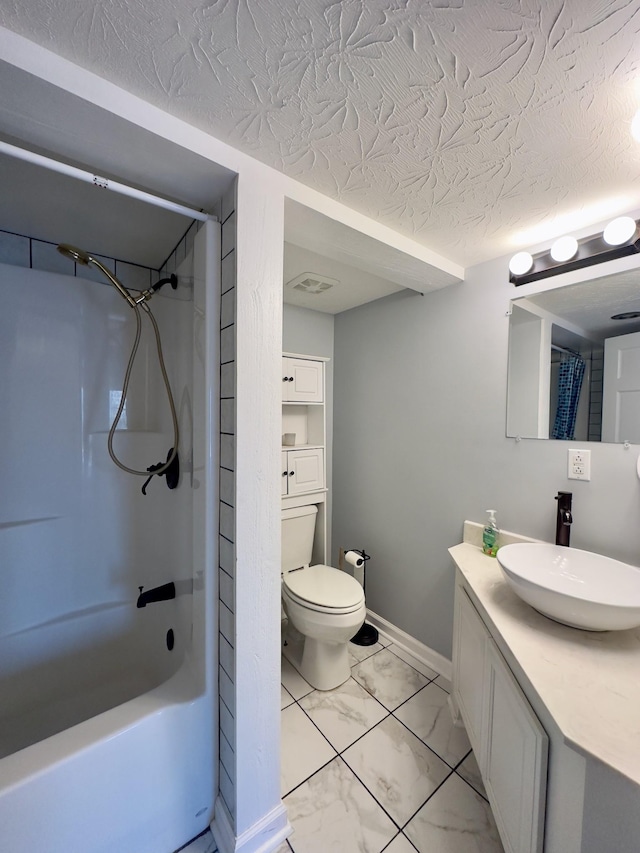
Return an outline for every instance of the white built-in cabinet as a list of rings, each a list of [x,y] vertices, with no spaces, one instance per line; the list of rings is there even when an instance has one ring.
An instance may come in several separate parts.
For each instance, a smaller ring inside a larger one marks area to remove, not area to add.
[[[471,600],[464,586],[457,584],[455,599],[453,660],[453,697],[464,723],[478,763],[506,853],[539,853],[543,852],[547,762],[549,741],[545,731]]]
[[[295,434],[295,445],[282,445],[282,458],[281,491],[283,508],[314,504],[318,507],[313,557],[315,563],[326,563],[326,434],[326,419],[325,358],[285,353],[282,359],[282,435]]]

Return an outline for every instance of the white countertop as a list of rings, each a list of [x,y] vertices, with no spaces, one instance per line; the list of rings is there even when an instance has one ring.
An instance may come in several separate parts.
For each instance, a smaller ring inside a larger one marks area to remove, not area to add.
[[[465,522],[465,542],[449,549],[495,639],[506,646],[524,672],[531,686],[556,723],[568,744],[588,756],[594,757],[640,785],[640,628],[613,632],[587,632],[561,625],[540,614],[518,598],[508,585],[496,559],[483,555],[480,545],[482,525]],[[536,541],[504,532],[501,544],[513,541]]]

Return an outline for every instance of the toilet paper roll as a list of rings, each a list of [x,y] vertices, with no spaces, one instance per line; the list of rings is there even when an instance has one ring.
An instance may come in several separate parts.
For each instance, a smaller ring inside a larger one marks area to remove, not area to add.
[[[353,566],[354,566],[354,576],[361,586],[364,586],[364,564],[365,562],[362,555],[355,551],[352,550],[345,552],[344,557],[345,562]]]

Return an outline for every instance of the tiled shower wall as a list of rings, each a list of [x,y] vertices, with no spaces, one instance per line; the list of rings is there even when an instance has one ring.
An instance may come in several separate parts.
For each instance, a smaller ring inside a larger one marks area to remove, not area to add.
[[[236,429],[235,370],[236,336],[235,332],[236,312],[236,188],[235,183],[222,199],[222,247],[220,325],[220,409],[219,532],[219,649],[220,793],[230,815],[235,819],[235,687],[234,683],[235,663],[235,599],[234,588],[235,566],[235,433]]]
[[[7,231],[0,230],[0,263],[69,275],[72,268],[72,262],[58,252],[54,243]],[[128,288],[135,290],[146,290],[161,277],[168,276],[175,271],[192,249],[195,235],[202,225],[201,221],[193,221],[159,271],[113,258],[95,254],[94,256]],[[92,266],[80,266],[82,278],[105,284],[104,276],[100,271]],[[75,264],[76,275],[79,265]]]
[[[594,347],[592,351],[591,360],[590,388],[589,426],[588,441],[601,441],[602,421],[603,380],[604,358],[604,349],[601,347]]]
[[[57,251],[57,244],[6,231],[0,231],[0,263],[29,268],[66,275],[70,275],[75,265]],[[146,267],[99,255],[94,256],[127,287],[136,290],[148,289],[158,279],[158,272]],[[82,278],[105,284],[104,275],[94,267],[80,266]]]

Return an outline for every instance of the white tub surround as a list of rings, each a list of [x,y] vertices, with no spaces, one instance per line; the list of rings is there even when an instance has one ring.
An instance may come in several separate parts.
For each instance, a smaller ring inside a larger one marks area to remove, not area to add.
[[[482,525],[465,521],[463,543],[448,549],[457,566],[456,601],[467,596],[549,737],[549,765],[546,789],[547,807],[543,848],[546,853],[588,853],[609,849],[622,853],[636,851],[640,828],[638,813],[640,802],[640,686],[637,675],[640,664],[640,629],[600,633],[580,631],[549,620],[519,599],[509,586],[496,559],[484,556],[480,549]],[[502,531],[501,543],[536,541]]]
[[[177,273],[185,284],[180,291],[159,294],[153,303],[173,392],[179,405],[181,478],[172,491],[156,478],[143,496],[140,480],[118,470],[108,458],[106,443],[113,399],[119,392],[130,348],[131,318],[119,294],[104,283],[66,273],[2,265],[3,327],[0,332],[6,410],[0,515],[3,593],[0,597],[0,847],[18,853],[44,848],[50,853],[131,851],[147,853],[176,850],[205,829],[211,820],[217,786],[215,592],[217,489],[213,474],[218,431],[212,408],[218,385],[216,306],[219,296],[220,227],[209,219],[193,238],[193,253],[182,245]],[[137,467],[165,457],[173,434],[158,372],[151,369],[132,374],[131,389],[114,447]],[[176,598],[136,606],[141,585],[147,590],[172,581]],[[140,353],[154,352],[147,336],[142,338]]]

